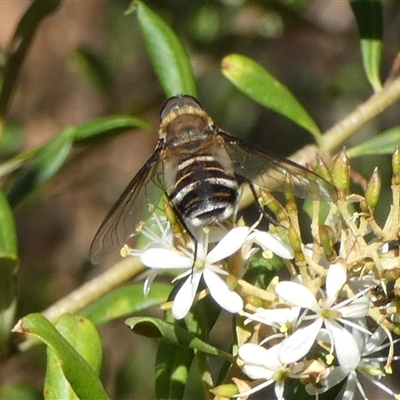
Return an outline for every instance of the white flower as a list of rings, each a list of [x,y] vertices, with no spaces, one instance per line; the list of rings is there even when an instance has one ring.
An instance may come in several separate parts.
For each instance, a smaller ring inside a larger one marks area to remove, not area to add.
[[[296,329],[298,324],[298,320],[301,308],[299,307],[283,308],[269,309],[265,309],[260,307],[257,308],[255,313],[251,314],[245,312],[242,314],[248,318],[245,322],[246,325],[250,320],[258,322],[272,327],[281,333],[274,337],[279,337],[284,336],[292,333]]]
[[[139,232],[145,238],[149,240],[149,243],[142,249],[129,249],[126,256],[133,256],[140,257],[147,249],[154,248],[174,249],[174,233],[171,224],[167,219],[168,218],[158,216],[157,213],[153,213],[151,223],[147,226],[146,224]],[[152,269],[145,280],[143,288],[144,295],[147,296],[150,290],[151,285],[158,273],[158,270]]]
[[[357,324],[357,319],[365,317],[368,311],[369,299],[362,292],[353,297],[339,303],[335,304],[340,291],[346,280],[346,272],[344,266],[339,263],[330,265],[326,280],[326,296],[318,300],[306,286],[293,282],[279,282],[275,288],[276,293],[284,300],[294,305],[311,311],[316,314],[307,316],[303,319],[315,319],[310,325],[299,329],[282,342],[280,358],[285,362],[293,357],[299,359],[308,353],[315,341],[323,325],[326,327],[331,343],[331,353],[335,350],[338,361],[344,370],[351,371],[355,369],[360,360],[360,351],[353,336],[341,323],[362,330],[366,330]]]
[[[253,379],[263,379],[266,381],[241,394],[234,397],[239,397],[248,396],[274,383],[275,396],[279,400],[284,400],[284,385],[287,378],[295,378],[299,379],[304,377],[301,373],[303,369],[294,364],[288,365],[297,361],[294,357],[287,363],[284,363],[279,356],[281,348],[281,343],[267,349],[259,345],[251,343],[247,343],[239,347],[238,354],[243,363],[242,370],[248,376]]]
[[[327,391],[341,382],[346,378],[346,384],[343,391],[342,400],[354,400],[357,390],[363,399],[368,398],[358,378],[359,373],[365,377],[376,386],[389,395],[398,400],[400,399],[400,395],[395,392],[378,380],[385,375],[382,364],[387,361],[387,357],[371,357],[371,354],[378,352],[390,345],[390,343],[383,344],[388,334],[379,326],[376,331],[371,336],[363,333],[353,328],[353,334],[359,349],[361,356],[358,366],[352,371],[346,371],[342,366],[334,367],[327,377],[320,382],[321,388],[316,388],[310,384],[306,385],[306,391],[311,395],[317,395]]]
[[[270,233],[266,231],[261,231],[255,228],[249,236],[247,240],[258,244],[264,251],[269,250],[278,256],[284,259],[292,259],[294,256],[293,248],[280,237],[274,234]]]
[[[147,249],[140,256],[141,261],[145,266],[155,269],[185,269],[187,270],[176,279],[187,278],[176,295],[173,303],[172,312],[176,319],[181,319],[185,317],[189,311],[193,303],[196,292],[201,279],[203,277],[211,295],[220,306],[231,313],[236,313],[243,309],[243,301],[237,292],[236,294],[220,276],[229,274],[218,266],[221,261],[232,255],[241,248],[246,241],[250,231],[249,227],[240,227],[230,230],[210,252],[208,252],[209,243],[208,234],[202,231],[201,237],[197,240],[197,248],[196,261],[192,252],[188,252],[185,248],[180,251],[154,246]]]

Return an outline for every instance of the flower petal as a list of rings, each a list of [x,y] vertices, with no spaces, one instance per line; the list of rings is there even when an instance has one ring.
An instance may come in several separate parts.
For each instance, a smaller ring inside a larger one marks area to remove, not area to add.
[[[154,270],[150,270],[150,272],[147,277],[144,283],[143,290],[145,296],[147,297],[151,287],[151,285],[156,277],[159,271],[156,269],[152,269]]]
[[[221,240],[215,247],[213,250],[211,250],[207,256],[207,262],[211,264],[222,260],[228,257],[233,254],[241,248],[246,241],[247,238],[250,231],[250,227],[238,227],[230,230]]]
[[[269,250],[278,256],[284,259],[291,259],[294,257],[294,253],[292,247],[280,237],[271,233],[263,231],[255,230],[253,234],[251,235],[254,242],[261,246],[265,250]]]
[[[341,382],[348,376],[348,372],[343,370],[343,368],[339,367],[334,367],[332,371],[330,372],[328,376],[321,381],[321,387],[316,387],[309,384],[305,385],[306,392],[310,395],[314,395],[324,393]]]
[[[362,318],[366,316],[368,312],[369,308],[369,300],[366,296],[362,296],[361,298],[356,298],[350,303],[340,308],[340,303],[336,306],[332,307],[332,309],[335,309],[340,312],[343,318]]]
[[[294,326],[296,325],[297,321],[300,311],[300,307],[292,307],[290,308],[281,308],[271,309],[257,308],[256,312],[252,315],[248,315],[249,319],[266,324],[272,326],[278,326],[289,323]]]
[[[283,363],[288,364],[297,361],[301,358],[305,356],[309,351],[313,345],[322,325],[322,319],[318,317],[313,323],[306,327],[298,329],[292,335],[285,339],[281,343],[281,348],[279,353],[279,357]]]
[[[356,392],[358,381],[357,376],[355,371],[354,371],[349,374],[348,375],[344,392],[342,398],[342,400],[354,400]],[[362,398],[367,398],[363,396]]]
[[[284,400],[283,393],[284,395],[284,385],[285,381],[283,380],[279,380],[281,381],[276,381],[274,388],[275,395],[277,400]]]
[[[304,308],[309,309],[317,313],[320,309],[313,293],[306,287],[298,283],[285,281],[283,281],[278,283],[275,287],[275,291],[282,299],[295,305]]]
[[[239,357],[243,360],[245,364],[243,370],[250,378],[255,379],[270,379],[275,371],[271,370],[267,368],[263,365],[264,361],[268,358],[268,351],[264,348],[256,344],[251,343],[247,343],[239,347],[238,353]]]
[[[160,248],[150,248],[145,250],[140,257],[141,262],[146,266],[150,268],[165,269],[171,269],[190,268],[194,262],[187,257],[186,257],[172,250]]]
[[[218,274],[211,270],[206,268],[203,272],[204,279],[212,297],[222,308],[231,313],[236,313],[242,310],[244,305],[243,300],[239,294],[229,288],[227,284]]]
[[[357,367],[359,363],[361,358],[359,349],[357,343],[354,338],[352,334],[341,325],[334,320],[325,320],[325,325],[327,329],[331,332],[334,342],[334,346],[337,358],[340,365],[345,371],[350,372],[354,371]]]
[[[344,266],[339,263],[331,264],[328,271],[326,279],[326,288],[327,298],[325,303],[327,308],[331,307],[336,300],[340,290],[346,281],[346,271]]]
[[[193,303],[196,293],[202,274],[201,272],[195,272],[189,276],[184,283],[177,293],[174,300],[172,308],[172,313],[175,319],[179,320],[184,318],[188,313]]]

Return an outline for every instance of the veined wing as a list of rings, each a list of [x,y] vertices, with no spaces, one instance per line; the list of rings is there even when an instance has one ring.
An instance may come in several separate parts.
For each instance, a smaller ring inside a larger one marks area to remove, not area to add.
[[[109,254],[122,248],[127,241],[134,233],[141,221],[146,221],[154,211],[161,197],[165,192],[163,176],[163,164],[160,159],[160,154],[163,146],[161,142],[159,143],[146,163],[137,173],[120,196],[102,223],[95,236],[90,249],[90,259],[93,264],[99,263]],[[150,204],[150,198],[153,202]]]
[[[296,197],[303,198],[326,201],[334,201],[337,196],[336,189],[328,182],[320,176],[305,168],[285,158],[263,152],[247,145],[243,142],[222,131],[218,130],[217,133],[222,138],[225,143],[225,148],[234,164],[235,173],[254,183],[259,186],[272,191],[284,191],[287,184],[287,175],[293,184],[293,193]]]

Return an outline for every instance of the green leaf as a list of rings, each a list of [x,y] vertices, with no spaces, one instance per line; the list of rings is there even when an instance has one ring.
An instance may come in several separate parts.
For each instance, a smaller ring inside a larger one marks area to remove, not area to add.
[[[363,60],[364,70],[371,85],[375,91],[379,91],[383,87],[380,78],[380,67],[382,51],[383,25],[382,6],[380,0],[349,0],[356,20],[361,40],[360,41],[361,51]]]
[[[44,145],[37,151],[33,160],[26,167],[21,169],[17,175],[13,184],[7,195],[9,202],[13,205],[20,201],[31,192],[52,178],[58,171],[64,163],[70,152],[74,136],[74,128],[66,128],[56,137]]]
[[[191,364],[194,357],[194,352],[192,349],[184,347],[178,347],[163,340],[161,340],[157,350],[155,376],[156,374],[156,383],[155,387],[156,393],[156,398],[159,400],[179,400],[183,398]]]
[[[284,265],[282,259],[274,255],[272,258],[268,259],[264,257],[262,251],[258,251],[252,258],[251,263],[244,276],[244,279],[248,282],[260,288],[265,289],[267,288],[271,281],[277,274],[277,273]]]
[[[134,284],[127,286],[121,287],[108,293],[98,300],[80,312],[80,314],[90,319],[95,325],[100,325],[118,318],[125,317],[132,314],[163,303],[167,301],[168,296],[172,288],[170,284],[154,282],[151,287],[150,293],[146,297],[143,293],[143,284]]]
[[[207,343],[180,327],[157,318],[147,317],[133,317],[124,322],[136,333],[146,337],[163,339],[172,344],[187,347],[192,349],[196,349],[205,353],[220,356],[225,353],[219,350],[215,347]]]
[[[93,324],[87,319],[80,316],[64,314],[57,323],[56,327],[58,331],[75,350],[79,353],[92,369],[97,376],[99,375],[102,359],[102,347],[100,338]],[[47,347],[47,368],[45,382],[44,393],[46,399],[79,399],[64,374],[62,368],[62,362],[52,348]]]
[[[139,24],[154,70],[162,86],[167,97],[174,96],[178,94],[188,94],[193,96],[197,95],[196,85],[192,68],[188,57],[182,45],[176,35],[166,23],[153,11],[143,3],[139,1],[135,1],[133,5],[136,9]]]
[[[12,259],[17,260],[17,239],[14,215],[4,194],[0,190],[0,258],[8,258]]]
[[[75,128],[74,141],[77,142],[85,141],[104,136],[109,136],[123,132],[128,130],[137,128],[152,131],[153,129],[152,125],[141,119],[129,116],[119,115],[113,115],[109,116],[94,119]]]
[[[320,130],[314,121],[303,107],[288,89],[259,64],[250,58],[239,54],[230,54],[223,59],[221,65],[222,71],[226,78],[232,82],[239,90],[260,104],[278,113],[283,115],[311,133],[315,138],[319,138],[321,134]]]
[[[375,155],[382,154],[392,154],[400,142],[400,126],[397,126],[386,131],[364,142],[359,145],[347,150],[348,157],[353,158],[365,155],[373,154]]]
[[[8,109],[11,98],[16,86],[16,82],[21,67],[35,33],[40,23],[46,16],[55,11],[62,0],[34,0],[31,4],[20,20],[9,46],[7,50],[8,57],[3,70],[3,83],[0,94],[0,118],[5,115]]]
[[[63,372],[78,398],[82,400],[103,399],[109,399],[95,371],[75,349],[57,330],[49,321],[40,314],[30,314],[20,320],[13,330],[15,332],[32,335],[43,342],[54,351],[58,358]],[[89,340],[85,338],[85,343]]]
[[[155,386],[156,396],[158,400],[171,399],[178,400],[183,399],[191,365],[193,361],[195,354],[193,349],[172,343],[166,340],[160,340],[158,345],[155,364],[156,377]],[[164,312],[164,322],[170,324],[186,331],[185,327],[192,314],[190,314],[183,320],[175,320],[170,309]],[[169,296],[168,300],[172,301],[175,297],[179,287],[175,286]],[[191,333],[197,336],[195,332],[191,331]]]
[[[94,53],[83,48],[78,48],[73,54],[70,61],[74,70],[81,76],[96,90],[101,94],[107,96],[111,96],[111,85],[112,79],[111,74],[107,67],[101,58]]]
[[[18,291],[16,276],[19,264],[17,252],[17,240],[14,216],[12,211],[3,193],[0,191],[0,357],[7,355],[10,349],[10,345],[9,341],[11,333],[11,329],[15,322],[15,316],[17,301],[17,289]]]

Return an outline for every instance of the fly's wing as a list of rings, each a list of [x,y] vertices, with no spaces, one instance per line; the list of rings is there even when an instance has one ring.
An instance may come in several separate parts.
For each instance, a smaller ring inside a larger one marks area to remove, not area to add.
[[[134,233],[141,221],[145,221],[154,212],[155,208],[162,196],[165,192],[163,180],[163,164],[160,159],[160,155],[163,143],[159,142],[146,164],[141,168],[120,196],[102,223],[95,236],[90,249],[90,259],[93,264],[99,263],[109,254],[122,248],[127,241]],[[154,200],[152,204],[149,203],[150,199]]]
[[[233,162],[236,174],[244,178],[245,181],[250,181],[271,191],[284,191],[287,184],[287,175],[293,184],[293,193],[296,197],[303,198],[326,201],[334,201],[336,198],[336,189],[329,183],[321,177],[305,168],[285,158],[266,153],[251,147],[241,141],[222,131],[218,130],[217,133],[224,141],[226,150]]]

